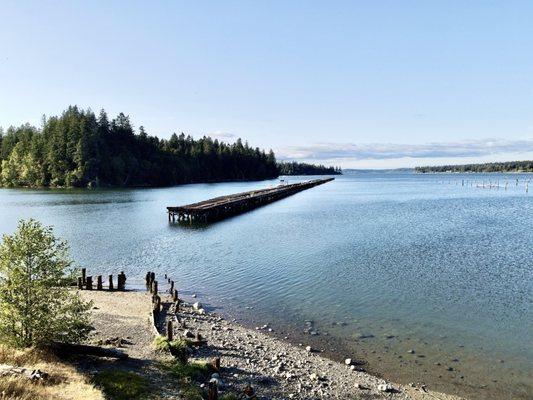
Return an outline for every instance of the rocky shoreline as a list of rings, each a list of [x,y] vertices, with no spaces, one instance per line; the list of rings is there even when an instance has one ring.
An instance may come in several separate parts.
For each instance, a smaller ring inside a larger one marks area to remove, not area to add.
[[[353,360],[347,357],[342,364],[322,356],[320,351],[304,343],[297,346],[271,336],[272,328],[267,324],[258,327],[254,330],[225,319],[219,315],[206,313],[200,303],[190,304],[182,303],[178,316],[180,323],[175,332],[178,336],[185,337],[197,332],[208,341],[208,345],[194,349],[193,358],[197,360],[208,360],[214,357],[220,357],[224,373],[222,377],[224,387],[229,389],[242,387],[249,384],[256,388],[260,398],[269,399],[372,399],[376,398],[405,399],[461,399],[458,397],[432,392],[424,386],[394,384],[360,370],[360,366]]]
[[[191,304],[182,301],[177,313],[170,295],[160,294],[165,313],[156,324],[160,334],[167,334],[165,328],[170,319],[173,323],[173,338],[190,339],[199,335],[206,341],[206,345],[191,347],[190,362],[210,362],[215,358],[220,358],[220,374],[217,378],[220,395],[230,393],[239,395],[248,384],[253,387],[259,399],[378,399],[419,400],[426,399],[459,400],[460,397],[433,392],[422,385],[399,385],[364,372],[356,361],[347,358],[344,362],[333,361],[307,343],[296,345],[275,337],[269,325],[265,324],[254,329],[248,328],[214,313],[207,313],[200,303]],[[113,293],[83,291],[83,296],[95,302],[95,324],[97,331],[92,341],[118,336],[127,337],[128,343],[123,348],[133,358],[142,360],[142,365],[149,365],[168,360],[168,356],[155,351],[152,344],[155,334],[151,313],[147,312],[151,302],[151,295],[138,291]],[[166,388],[154,398],[171,398],[180,399],[179,386],[158,373],[154,378]],[[135,320],[130,329],[122,325],[122,331],[117,332],[117,325],[110,321],[125,320]],[[152,365],[148,373],[155,371]],[[198,385],[207,385],[207,381]],[[139,310],[134,316],[134,309]]]

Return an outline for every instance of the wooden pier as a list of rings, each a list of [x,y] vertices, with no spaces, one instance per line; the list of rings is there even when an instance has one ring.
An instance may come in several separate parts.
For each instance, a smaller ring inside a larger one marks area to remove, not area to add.
[[[176,207],[167,207],[169,222],[208,222],[223,219],[230,216],[239,214],[284,198],[292,195],[296,193],[334,180],[334,178],[329,178],[325,179],[318,179],[305,182],[277,186],[277,187],[246,192],[223,196],[188,205]]]

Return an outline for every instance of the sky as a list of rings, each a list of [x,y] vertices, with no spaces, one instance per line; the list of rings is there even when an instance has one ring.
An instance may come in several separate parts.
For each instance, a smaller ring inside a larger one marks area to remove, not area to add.
[[[299,1],[295,0],[201,1],[3,1],[0,10],[0,126],[5,128],[29,122],[39,126],[42,115],[57,115],[71,104],[97,111],[104,107],[112,117],[121,112],[128,114],[134,126],[144,126],[149,134],[167,138],[175,131],[197,136],[210,135],[230,142],[239,136],[254,146],[274,150],[279,159],[316,162],[348,168],[391,168],[454,163],[533,159],[533,1],[396,1]]]

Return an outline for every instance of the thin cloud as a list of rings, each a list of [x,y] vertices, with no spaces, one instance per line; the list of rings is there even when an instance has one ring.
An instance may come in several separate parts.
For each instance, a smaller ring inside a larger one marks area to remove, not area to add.
[[[228,132],[220,131],[216,131],[208,134],[208,136],[213,137],[211,138],[216,139],[214,138],[225,141],[232,141],[236,139],[236,135],[233,134]]]
[[[381,143],[365,144],[343,143],[319,143],[307,146],[291,146],[279,149],[277,153],[280,159],[308,159],[333,160],[337,159],[370,160],[379,160],[405,158],[442,158],[475,157],[506,153],[521,153],[533,151],[533,139],[517,140],[490,139],[459,142],[447,142],[420,144],[403,144]]]

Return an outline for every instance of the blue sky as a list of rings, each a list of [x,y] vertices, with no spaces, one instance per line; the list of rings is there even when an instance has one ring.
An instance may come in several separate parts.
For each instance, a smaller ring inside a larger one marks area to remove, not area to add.
[[[130,115],[135,126],[144,125],[149,133],[162,137],[181,131],[197,136],[208,134],[228,139],[241,136],[255,146],[274,149],[280,158],[317,161],[345,167],[378,168],[495,160],[533,159],[533,1],[264,1],[175,1],[171,2],[73,1],[3,1],[0,11],[0,126],[18,125],[28,121],[38,125],[42,114],[55,115],[72,103],[97,110],[103,107],[112,115],[122,111]]]

